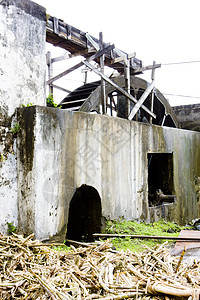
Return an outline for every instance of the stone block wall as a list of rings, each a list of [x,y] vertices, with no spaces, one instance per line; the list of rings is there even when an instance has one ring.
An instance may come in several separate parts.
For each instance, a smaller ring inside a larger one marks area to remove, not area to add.
[[[189,105],[185,105],[172,107],[180,123],[182,129],[184,129],[196,131],[200,131],[200,104],[193,104]]]

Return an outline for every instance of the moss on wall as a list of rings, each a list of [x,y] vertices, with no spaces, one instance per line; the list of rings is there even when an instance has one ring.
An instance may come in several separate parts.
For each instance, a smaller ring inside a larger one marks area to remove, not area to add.
[[[28,172],[32,170],[33,166],[34,150],[34,142],[35,140],[34,135],[35,119],[36,111],[36,107],[32,106],[34,107],[22,108],[18,109],[18,120],[21,128],[19,136],[20,140],[19,155],[20,153],[19,158],[21,162],[24,166],[24,176],[26,176]]]

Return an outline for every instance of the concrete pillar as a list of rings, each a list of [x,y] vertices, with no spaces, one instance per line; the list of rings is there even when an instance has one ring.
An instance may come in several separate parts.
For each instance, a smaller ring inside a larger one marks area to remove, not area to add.
[[[18,136],[17,130],[21,130],[20,125],[15,118],[15,109],[21,105],[26,105],[31,103],[34,105],[45,105],[45,70],[46,66],[45,59],[46,27],[46,12],[44,8],[33,2],[28,0],[0,0],[0,208],[0,232],[6,233],[7,229],[7,223],[12,223],[18,227],[18,200],[20,192],[19,185],[19,176],[16,140]]]

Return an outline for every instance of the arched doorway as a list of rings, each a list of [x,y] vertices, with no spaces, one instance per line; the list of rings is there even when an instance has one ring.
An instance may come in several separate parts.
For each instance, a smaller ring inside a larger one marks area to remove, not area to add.
[[[93,233],[97,233],[101,232],[101,199],[98,192],[94,187],[85,184],[77,188],[72,198],[70,203],[67,230],[66,238],[71,240],[80,241],[85,241],[89,242],[94,240],[93,237]]]

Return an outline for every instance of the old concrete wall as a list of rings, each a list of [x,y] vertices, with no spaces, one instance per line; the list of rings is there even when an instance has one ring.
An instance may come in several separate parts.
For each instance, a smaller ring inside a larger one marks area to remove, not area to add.
[[[0,209],[0,232],[6,232],[6,228],[5,224],[12,221],[17,227],[18,217],[18,205],[17,201],[18,195],[17,176],[16,137],[17,120],[15,114],[15,109],[21,105],[34,104],[45,105],[45,48],[46,34],[45,9],[33,2],[22,0],[6,0],[0,2],[0,197],[1,205],[4,209]]]
[[[19,185],[21,189],[21,194],[19,200],[19,224],[23,231],[34,232],[38,238],[44,239],[57,233],[67,224],[69,204],[75,189],[83,184],[91,185],[97,189],[102,199],[103,215],[108,218],[117,218],[123,216],[128,219],[143,220],[149,221],[158,219],[163,216],[163,208],[149,208],[148,199],[148,180],[147,153],[173,153],[174,167],[174,186],[177,197],[177,203],[164,206],[166,220],[174,220],[182,224],[199,216],[199,203],[195,187],[196,183],[195,178],[200,178],[200,133],[183,130],[149,125],[112,117],[67,111],[57,109],[40,107],[33,107],[19,110],[18,119],[22,125],[21,133],[18,137],[19,170],[21,174]],[[20,150],[27,148],[27,154],[32,144],[31,160],[26,160],[26,153]],[[25,137],[28,131],[34,132],[28,143]],[[32,125],[22,121],[29,115],[32,119]]]
[[[7,0],[0,2],[0,53],[1,57],[0,62],[0,103],[1,109],[0,113],[4,112],[8,112],[8,116],[14,113],[16,107],[30,103],[41,105],[45,105],[45,53],[46,31],[46,18],[45,9],[38,5],[30,1],[22,0]]]
[[[173,107],[173,109],[180,123],[181,127],[181,128],[190,130],[199,131],[200,131],[200,121],[199,117],[200,113],[200,104],[194,104],[190,105],[185,105]]]

